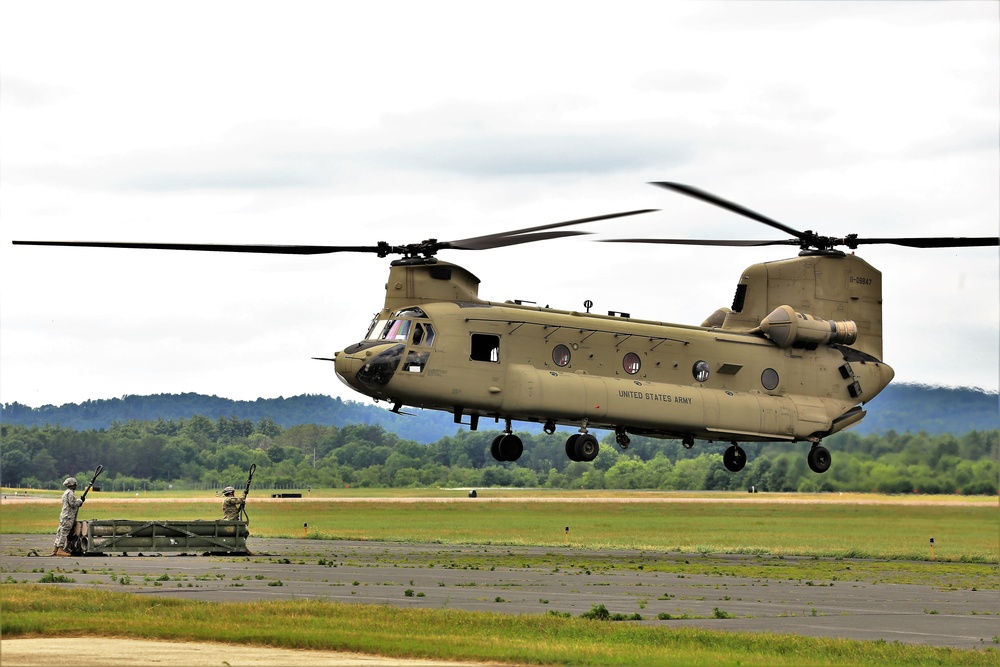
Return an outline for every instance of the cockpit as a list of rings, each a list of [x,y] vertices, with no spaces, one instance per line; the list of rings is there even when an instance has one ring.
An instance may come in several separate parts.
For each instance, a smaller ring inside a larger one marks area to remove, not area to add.
[[[421,308],[409,307],[395,312],[387,319],[376,316],[369,328],[364,342],[351,346],[338,356],[337,370],[343,381],[352,386],[359,384],[376,391],[386,386],[397,372],[418,375],[423,373],[428,364],[436,337],[435,327]]]

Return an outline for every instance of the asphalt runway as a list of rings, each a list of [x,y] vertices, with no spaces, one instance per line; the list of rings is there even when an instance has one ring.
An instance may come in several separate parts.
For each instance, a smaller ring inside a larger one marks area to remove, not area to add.
[[[456,609],[521,614],[568,613],[576,617],[602,603],[611,613],[641,614],[643,624],[871,640],[980,649],[993,646],[1000,631],[1000,594],[994,589],[979,590],[962,577],[962,563],[942,563],[934,585],[890,583],[875,577],[852,577],[851,560],[836,561],[846,574],[829,581],[804,580],[788,573],[807,558],[625,551],[601,552],[575,548],[486,546],[249,538],[250,557],[229,557],[198,555],[116,555],[63,558],[50,557],[51,537],[42,535],[0,535],[0,557],[5,577],[31,582],[57,567],[76,582],[56,585],[96,587],[135,594],[233,602],[249,600],[316,598],[339,602]],[[767,565],[780,566],[781,575],[760,576]]]

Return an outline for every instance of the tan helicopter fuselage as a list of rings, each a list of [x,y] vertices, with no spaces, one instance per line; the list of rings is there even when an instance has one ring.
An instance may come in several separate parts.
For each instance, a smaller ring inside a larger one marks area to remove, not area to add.
[[[881,274],[858,257],[840,254],[801,257],[751,266],[742,276],[733,309],[721,309],[699,327],[523,305],[479,300],[477,278],[459,266],[442,262],[397,262],[391,269],[384,306],[365,340],[335,355],[336,371],[343,381],[361,393],[396,405],[451,411],[457,421],[466,416],[475,428],[480,417],[612,429],[622,433],[717,441],[814,441],[858,422],[865,414],[859,406],[875,396],[892,380],[893,370],[881,361]]]

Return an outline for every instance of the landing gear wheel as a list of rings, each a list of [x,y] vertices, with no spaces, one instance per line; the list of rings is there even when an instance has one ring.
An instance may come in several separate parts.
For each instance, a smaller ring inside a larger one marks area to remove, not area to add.
[[[744,450],[735,443],[724,452],[723,459],[725,467],[732,472],[738,472],[744,468],[747,461],[747,456]]]
[[[819,473],[823,473],[827,471],[832,463],[832,459],[829,451],[824,447],[817,444],[812,447],[807,457],[808,465],[813,472]]]
[[[616,429],[616,442],[622,450],[627,449],[630,443],[630,439],[626,432],[624,427],[620,427]]]
[[[599,443],[596,437],[588,433],[583,434],[579,434],[579,438],[575,442],[575,451],[578,461],[587,462],[593,461],[597,456],[599,452]]]
[[[497,436],[492,440],[490,448],[491,454],[495,460],[500,461],[504,461],[501,454],[499,446],[501,439],[505,436],[502,434]]]
[[[506,434],[500,437],[498,444],[498,451],[501,456],[503,461],[515,461],[519,459],[523,452],[523,444],[520,438],[513,434]]]
[[[565,446],[565,451],[567,456],[571,461],[578,462],[582,460],[577,457],[576,443],[583,434],[578,433],[570,436],[567,440]]]

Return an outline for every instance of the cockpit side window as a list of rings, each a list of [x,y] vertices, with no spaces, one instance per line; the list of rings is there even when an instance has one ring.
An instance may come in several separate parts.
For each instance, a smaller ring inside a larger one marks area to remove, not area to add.
[[[428,322],[419,322],[415,325],[411,344],[416,345],[433,346],[435,335],[434,327]]]
[[[427,364],[430,356],[430,352],[419,352],[411,350],[409,351],[403,367],[404,371],[412,373],[422,373]]]

